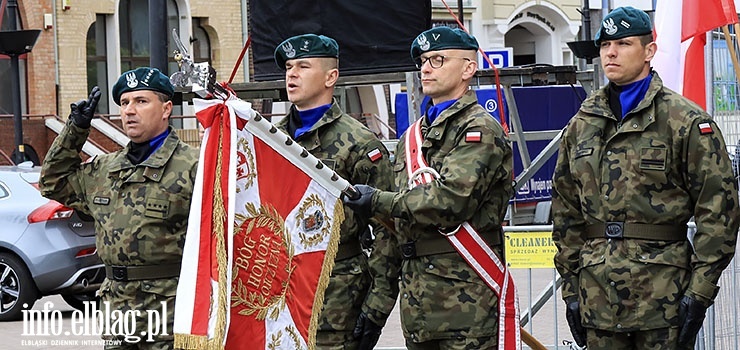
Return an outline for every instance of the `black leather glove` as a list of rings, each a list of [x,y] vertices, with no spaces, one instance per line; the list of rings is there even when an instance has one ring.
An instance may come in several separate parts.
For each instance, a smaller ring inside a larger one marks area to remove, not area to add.
[[[366,224],[364,231],[361,233],[359,238],[360,244],[363,249],[368,250],[372,249],[374,241],[374,235],[372,230],[370,226]]]
[[[372,350],[377,343],[381,334],[382,327],[376,324],[371,320],[367,316],[364,312],[361,312],[358,319],[355,327],[353,333],[354,338],[360,340],[358,350]]]
[[[702,326],[706,313],[708,307],[699,302],[692,297],[684,295],[679,304],[678,314],[680,324],[678,340],[678,344],[691,344],[692,349],[697,334]]]
[[[350,198],[347,195],[343,195],[343,200],[344,204],[350,208],[361,217],[364,219],[368,219],[372,217],[371,208],[372,197],[376,190],[375,188],[367,185],[358,184],[353,186],[359,196],[356,196],[356,198]]]
[[[580,305],[577,297],[569,297],[565,299],[566,307],[566,319],[569,325],[570,330],[576,344],[580,347],[584,347],[586,344],[586,330],[583,326],[581,322],[580,309]]]
[[[83,128],[89,128],[96,108],[101,96],[100,88],[96,85],[91,91],[87,100],[84,99],[70,105],[71,111],[69,117],[76,126]]]

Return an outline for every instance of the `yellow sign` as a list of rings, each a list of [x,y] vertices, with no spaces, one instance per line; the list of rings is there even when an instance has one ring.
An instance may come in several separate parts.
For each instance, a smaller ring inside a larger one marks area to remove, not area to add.
[[[509,268],[554,268],[553,258],[557,250],[552,240],[552,232],[505,232],[505,259]]]

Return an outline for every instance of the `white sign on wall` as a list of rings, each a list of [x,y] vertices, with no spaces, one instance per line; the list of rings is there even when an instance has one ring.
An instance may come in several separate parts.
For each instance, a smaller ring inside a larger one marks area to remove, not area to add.
[[[488,50],[484,50],[485,53],[496,68],[500,68],[509,67],[513,66],[513,48],[509,47],[497,49]],[[485,70],[491,68],[487,60],[484,58],[482,61],[482,66]]]

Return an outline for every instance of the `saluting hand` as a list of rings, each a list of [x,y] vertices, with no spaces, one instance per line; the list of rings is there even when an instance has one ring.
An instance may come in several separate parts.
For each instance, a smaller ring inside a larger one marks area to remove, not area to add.
[[[76,126],[83,128],[89,128],[96,108],[101,96],[100,90],[98,86],[93,87],[87,100],[84,99],[70,105],[71,111],[69,118]]]

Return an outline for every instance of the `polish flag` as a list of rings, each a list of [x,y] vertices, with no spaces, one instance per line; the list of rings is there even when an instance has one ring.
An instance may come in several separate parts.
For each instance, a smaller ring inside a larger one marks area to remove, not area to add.
[[[728,24],[738,23],[738,19],[733,0],[659,0],[656,7],[655,18],[655,31],[657,47],[657,52],[652,61],[652,66],[659,74],[665,86],[680,93],[706,109],[706,100],[705,59],[704,47],[706,43],[706,32]]]

